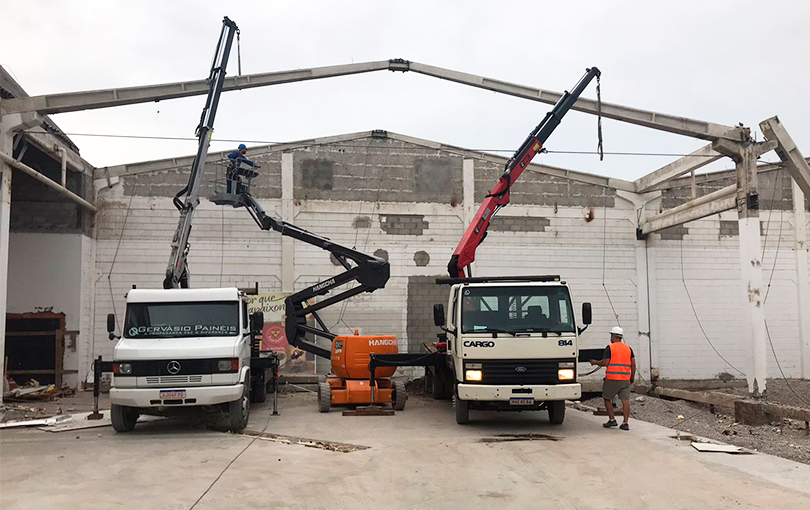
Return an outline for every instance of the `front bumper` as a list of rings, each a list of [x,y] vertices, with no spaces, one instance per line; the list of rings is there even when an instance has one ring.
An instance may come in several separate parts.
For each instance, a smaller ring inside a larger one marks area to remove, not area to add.
[[[537,401],[574,400],[581,398],[581,386],[578,382],[570,384],[546,385],[491,385],[469,384],[458,384],[458,395],[461,400],[482,401],[502,401],[507,402],[512,398],[533,398]]]
[[[185,387],[169,387],[149,389],[123,388],[111,388],[110,393],[111,403],[124,406],[144,408],[149,407],[171,406],[172,407],[214,405],[237,400],[242,396],[244,384],[237,384],[229,386]],[[160,396],[160,390],[186,390],[186,395],[182,403],[164,403]]]

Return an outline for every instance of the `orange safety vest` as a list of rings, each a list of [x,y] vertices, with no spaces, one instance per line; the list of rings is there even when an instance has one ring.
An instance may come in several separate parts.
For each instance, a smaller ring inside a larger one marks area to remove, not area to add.
[[[623,381],[630,381],[631,377],[631,349],[628,345],[621,342],[616,342],[609,345],[611,354],[608,366],[607,364],[605,379]]]

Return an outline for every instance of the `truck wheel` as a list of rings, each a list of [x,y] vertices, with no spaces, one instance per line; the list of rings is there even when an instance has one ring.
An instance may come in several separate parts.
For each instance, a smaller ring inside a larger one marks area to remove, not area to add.
[[[228,422],[228,429],[233,432],[238,432],[244,429],[248,424],[250,409],[250,402],[248,386],[247,380],[244,386],[242,395],[239,399],[229,403]]]
[[[117,432],[128,432],[134,429],[136,423],[139,417],[139,413],[133,408],[115,404],[111,404],[111,419],[113,428]]]
[[[331,405],[331,389],[329,383],[323,382],[319,383],[318,390],[318,406],[319,412],[324,413],[329,412]]]
[[[425,384],[424,389],[425,393],[432,393],[433,389],[433,376],[431,372],[430,367],[425,367],[425,378],[424,380]]]
[[[469,402],[465,400],[461,400],[457,395],[455,398],[455,410],[456,420],[457,424],[469,424]]]
[[[251,403],[262,403],[266,401],[267,395],[267,383],[263,375],[260,378],[253,382],[253,387],[251,391]]]
[[[406,403],[407,396],[405,384],[400,381],[394,381],[393,383],[392,402],[394,410],[400,411],[404,410]]]
[[[564,399],[559,401],[548,402],[547,406],[548,408],[548,413],[551,424],[555,425],[559,425],[563,423],[565,416],[565,412],[566,408]]]

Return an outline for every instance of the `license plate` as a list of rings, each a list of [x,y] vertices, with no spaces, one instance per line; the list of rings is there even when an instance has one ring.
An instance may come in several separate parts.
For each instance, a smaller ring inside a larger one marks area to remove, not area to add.
[[[181,399],[185,398],[186,394],[186,390],[160,390],[160,399]]]
[[[535,399],[528,397],[518,397],[514,398],[510,398],[510,405],[517,406],[531,406],[535,405]]]

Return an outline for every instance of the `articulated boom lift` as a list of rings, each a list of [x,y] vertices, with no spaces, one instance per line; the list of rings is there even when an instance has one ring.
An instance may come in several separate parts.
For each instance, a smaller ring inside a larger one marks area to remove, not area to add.
[[[543,145],[559,124],[564,116],[570,109],[593,78],[597,78],[597,83],[601,74],[598,68],[594,67],[586,70],[586,74],[581,78],[571,92],[566,91],[542,121],[531,133],[506,164],[504,172],[496,185],[486,197],[453,254],[448,265],[448,271],[451,278],[473,277],[470,265],[474,260],[476,249],[485,239],[492,217],[503,207],[509,204],[511,186],[516,181],[538,152],[542,151]]]
[[[388,379],[395,373],[395,366],[377,370],[373,395],[370,386],[371,372],[369,365],[372,354],[394,354],[398,352],[396,335],[354,335],[338,336],[330,331],[318,314],[319,311],[364,292],[371,292],[384,287],[390,277],[390,269],[387,261],[335,243],[328,239],[267,215],[259,203],[249,192],[252,175],[241,181],[238,194],[218,193],[210,198],[217,205],[229,205],[236,208],[245,207],[261,229],[277,231],[281,234],[323,249],[333,255],[344,268],[344,272],[317,283],[291,295],[285,301],[285,331],[288,342],[295,347],[330,360],[333,374],[319,385],[319,410],[326,413],[332,405],[383,403],[392,403],[396,410],[405,408],[405,387]],[[329,350],[308,340],[307,334],[328,339],[332,343]],[[355,286],[340,291],[311,305],[309,301],[317,296],[326,296],[350,282],[357,282]],[[307,318],[310,314],[319,327],[308,326]]]

